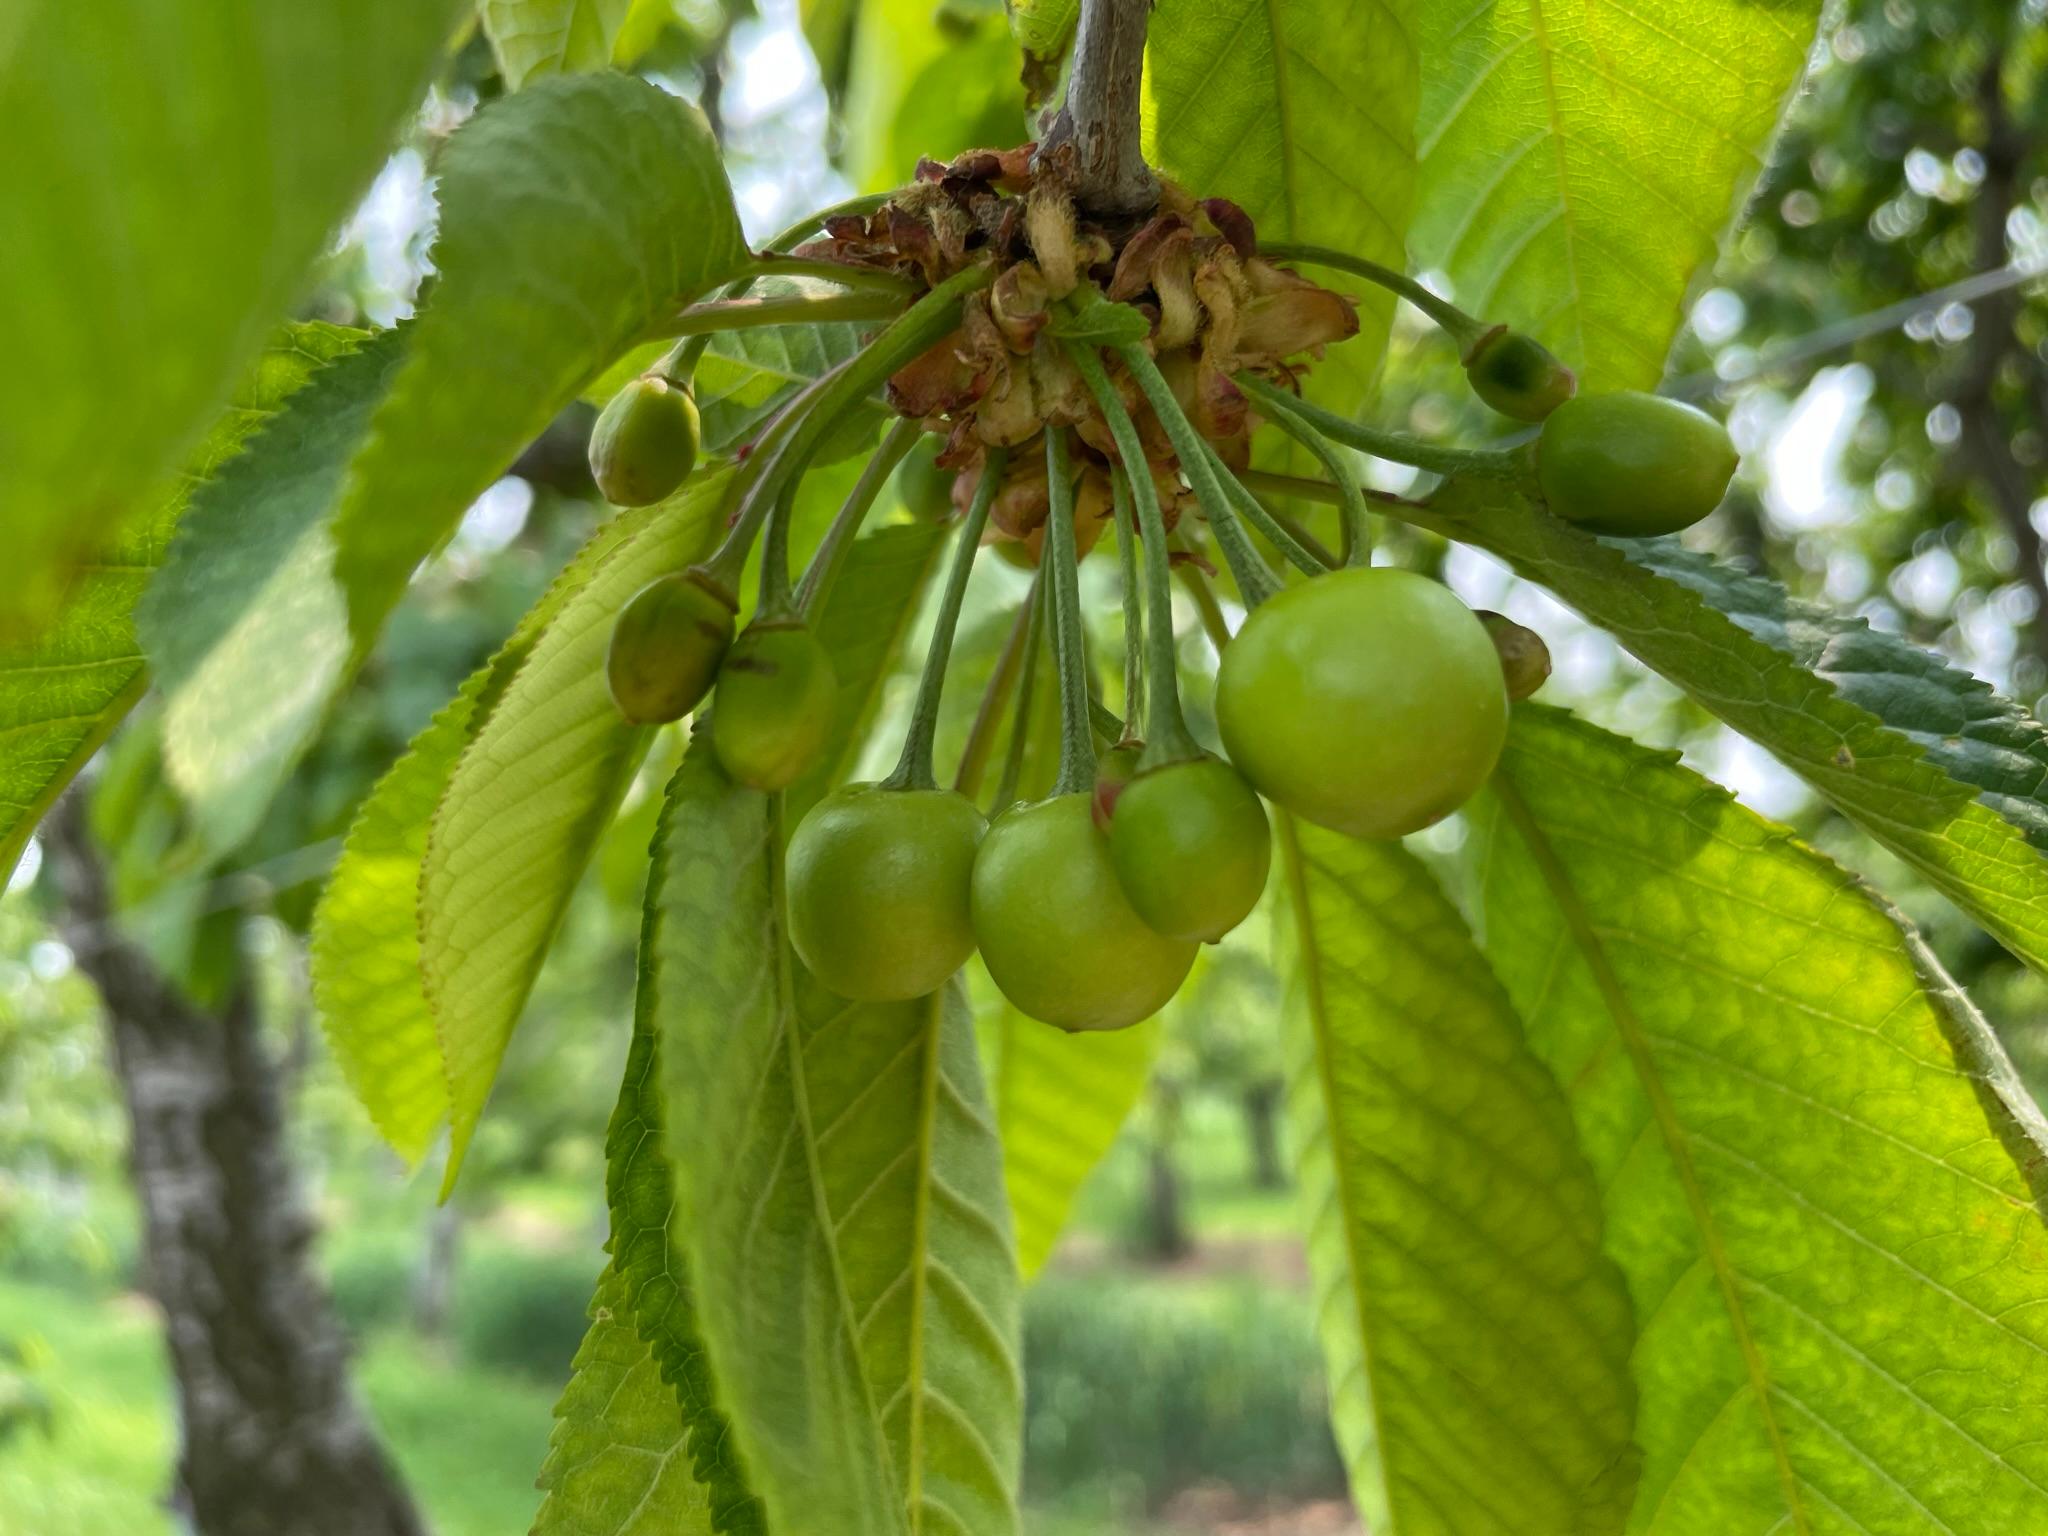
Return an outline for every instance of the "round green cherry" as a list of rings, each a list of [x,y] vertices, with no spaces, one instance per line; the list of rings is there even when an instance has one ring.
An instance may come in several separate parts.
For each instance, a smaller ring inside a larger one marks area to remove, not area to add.
[[[1092,795],[1085,790],[1011,808],[992,824],[973,865],[971,909],[976,940],[992,978],[1008,1000],[1029,1017],[1071,1031],[1113,1030],[1139,1023],[1169,1002],[1190,970],[1198,945],[1160,935],[1143,922],[1122,890],[1106,842],[1093,823]]]
[[[924,996],[944,984],[972,954],[975,941],[970,909],[972,872],[988,822],[964,795],[945,789],[895,789],[862,782],[841,788],[821,800],[801,821],[785,854],[790,941],[804,964],[829,991],[860,1002],[891,1002]]]
[[[1536,340],[1504,326],[1496,326],[1480,338],[1463,360],[1469,383],[1480,399],[1498,413],[1524,422],[1540,422],[1577,393],[1577,375]]]
[[[947,523],[954,515],[953,487],[957,476],[954,471],[940,468],[935,460],[942,443],[939,438],[927,436],[914,443],[896,471],[899,491],[906,507],[920,522]]]
[[[809,629],[797,621],[756,621],[733,642],[719,671],[711,740],[719,762],[733,781],[768,793],[793,784],[818,756],[831,729],[838,685],[829,656]]]
[[[1216,696],[1218,726],[1232,763],[1263,795],[1306,820],[1353,836],[1388,839],[1418,831],[1460,807],[1489,776],[1506,738],[1508,702],[1499,655],[1481,622],[1446,587],[1411,571],[1378,567],[1344,569],[1283,591],[1256,608],[1221,658]]]
[[[1219,940],[1252,912],[1264,890],[1271,861],[1271,828],[1258,795],[1234,768],[1218,759],[1206,756],[1157,766],[1134,776],[1115,800],[1109,832],[1110,853],[1124,894],[1149,927],[1171,938],[1211,942]]]
[[[1626,537],[1646,537],[1676,532],[1702,519],[1721,503],[1737,466],[1739,457],[1725,428],[1710,415],[1680,401],[1629,391],[1580,397],[1563,404],[1545,420],[1537,445],[1537,476],[1552,513],[1595,532]]]
[[[614,702],[625,719],[636,724],[665,723],[687,715],[710,689],[734,635],[736,606],[732,597],[698,572],[681,572],[661,576],[638,591],[615,618],[607,653],[607,680]]]
[[[680,486],[693,469],[700,447],[700,416],[689,390],[657,375],[645,375],[626,384],[605,407],[594,426],[589,447],[590,468],[597,485],[608,501],[622,507],[646,506],[664,500]]]

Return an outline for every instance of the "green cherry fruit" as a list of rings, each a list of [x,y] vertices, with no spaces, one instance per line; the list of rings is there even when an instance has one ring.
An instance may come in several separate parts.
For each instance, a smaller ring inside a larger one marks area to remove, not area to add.
[[[954,471],[940,468],[935,460],[943,440],[927,436],[912,446],[897,471],[898,489],[905,505],[914,517],[923,522],[944,523],[951,520],[955,511],[953,492],[956,476]]]
[[[933,992],[958,970],[975,948],[970,905],[972,871],[988,822],[966,796],[944,789],[899,790],[855,783],[826,796],[801,820],[786,853],[788,916],[791,943],[807,968],[830,992],[862,1002],[902,1001]]]
[[[1463,360],[1470,385],[1483,402],[1499,413],[1524,422],[1540,422],[1577,393],[1577,375],[1540,343],[1505,326],[1496,326],[1480,338]]]
[[[597,419],[589,445],[590,468],[597,485],[608,501],[622,507],[646,506],[664,500],[680,486],[694,467],[700,445],[699,413],[689,391],[653,374],[631,381],[614,396]]]
[[[1217,942],[1249,914],[1264,892],[1271,859],[1270,825],[1258,796],[1236,769],[1216,758],[1204,757],[1156,767],[1133,778],[1116,800],[1108,838],[1112,859],[1125,895],[1148,926],[1173,939]]]
[[[1482,623],[1449,589],[1414,572],[1378,567],[1343,569],[1283,591],[1258,607],[1222,655],[1216,694],[1218,725],[1230,759],[1263,795],[1307,820],[1352,836],[1395,839],[1432,824],[1462,805],[1488,777],[1504,744],[1509,709],[1500,659]]]
[[[1627,537],[1645,537],[1676,532],[1700,520],[1719,506],[1738,464],[1738,455],[1726,429],[1709,414],[1681,402],[1634,391],[1580,397],[1559,407],[1545,422],[1537,446],[1537,479],[1553,514],[1596,532]]]
[[[807,627],[796,621],[773,620],[754,623],[734,641],[718,672],[718,696],[711,739],[719,762],[733,781],[766,792],[783,789],[800,777],[822,750],[834,717],[838,681],[826,650]]]
[[[1076,792],[1009,809],[991,825],[973,867],[971,909],[975,937],[991,976],[1007,998],[1025,1015],[1069,1031],[1111,1030],[1131,1026],[1159,1011],[1173,996],[1190,970],[1198,945],[1159,934],[1145,924],[1122,891],[1107,844],[1093,822],[1091,793]]]
[[[736,605],[731,596],[694,571],[664,575],[641,589],[622,609],[614,622],[607,655],[607,680],[616,706],[629,723],[648,724],[676,721],[691,711],[709,691],[734,636]]]
[[[1518,702],[1534,694],[1551,675],[1552,663],[1546,644],[1537,633],[1495,612],[1480,609],[1476,614],[1486,629],[1500,658],[1504,682],[1511,702]]]
[[[1125,788],[1135,776],[1144,749],[1141,742],[1121,742],[1099,755],[1092,801],[1092,814],[1098,829],[1107,836],[1116,804]]]

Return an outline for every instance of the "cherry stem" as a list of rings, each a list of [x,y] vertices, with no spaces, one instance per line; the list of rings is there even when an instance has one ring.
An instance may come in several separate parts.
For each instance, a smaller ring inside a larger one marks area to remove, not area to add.
[[[794,256],[770,250],[756,255],[752,260],[752,280],[768,277],[813,278],[854,289],[886,292],[908,300],[916,290],[909,280],[892,271],[824,258]]]
[[[766,249],[772,254],[799,244],[833,218],[870,213],[895,197],[895,191],[858,196],[816,211],[784,229],[769,242]],[[711,338],[709,332],[680,340],[660,361],[652,371],[676,384],[687,386]],[[725,286],[720,297],[730,299],[742,297],[750,290],[757,274],[750,270]]]
[[[1309,576],[1325,574],[1331,567],[1328,561],[1320,558],[1297,538],[1238,480],[1213,447],[1205,442],[1205,448],[1219,482],[1240,512],[1290,564]]]
[[[945,336],[958,322],[962,298],[992,281],[992,269],[984,262],[962,270],[927,293],[860,352],[799,391],[770,426],[742,471],[744,491],[738,519],[720,548],[700,567],[704,575],[730,592],[739,578],[760,521],[784,483],[798,475],[837,420],[892,374]],[[767,448],[771,436],[779,441],[772,451]]]
[[[1309,427],[1296,408],[1296,399],[1260,379],[1254,397],[1287,435],[1314,455],[1328,472],[1341,497],[1343,540],[1347,565],[1370,564],[1370,528],[1367,505],[1354,464],[1321,435]]]
[[[1030,655],[1029,644],[1035,637],[1035,616],[1037,611],[1038,583],[1036,575],[1017,612],[973,720],[955,777],[954,789],[972,800],[978,796],[1003,709],[1016,682],[1019,660]]]
[[[831,382],[853,366],[851,358],[799,389],[769,421],[735,476],[727,494],[736,508],[727,535],[710,557],[696,568],[705,579],[730,596],[735,590],[761,523],[773,505],[778,471],[796,428],[819,403]]]
[[[821,612],[848,558],[852,544],[882,488],[923,429],[917,421],[899,418],[891,425],[817,547],[796,591],[796,606],[808,618]]]
[[[1064,429],[1053,428],[1045,432],[1049,503],[1040,562],[1050,565],[1053,632],[1058,669],[1061,716],[1061,747],[1059,769],[1053,792],[1057,795],[1092,790],[1097,768],[1088,695],[1084,627],[1080,604],[1077,549],[1073,523],[1073,473]]]
[[[895,317],[905,311],[906,290],[897,289],[889,292],[854,291],[825,295],[795,294],[713,301],[687,308],[673,319],[655,328],[650,334],[657,337],[691,337],[714,332],[776,326],[803,326],[839,322],[863,322]]]
[[[765,525],[756,616],[756,622],[782,622],[797,618],[797,610],[792,598],[789,570],[788,534],[797,482],[792,479],[784,482],[781,493],[775,497]]]
[[[1167,537],[1158,493],[1137,430],[1094,348],[1068,341],[1064,348],[1101,408],[1112,436],[1137,515],[1146,575],[1147,620],[1144,629],[1148,678],[1146,766],[1200,756],[1200,750],[1186,726],[1178,692]]]
[[[1172,442],[1182,470],[1192,486],[1248,607],[1254,606],[1281,591],[1281,584],[1252,546],[1213,467],[1205,442],[1187,419],[1165,378],[1140,345],[1119,346],[1118,352],[1142,390]]]
[[[1217,597],[1201,568],[1190,562],[1179,567],[1179,574],[1193,597],[1205,631],[1219,657],[1231,639],[1227,618]]]
[[[1124,704],[1127,725],[1120,745],[1135,744],[1144,708],[1143,596],[1139,584],[1139,559],[1133,501],[1128,477],[1119,473],[1112,480],[1113,507],[1118,546],[1124,633]]]
[[[972,503],[950,563],[930,645],[926,655],[903,748],[895,769],[881,784],[885,789],[936,789],[933,760],[937,718],[954,637],[966,588],[990,509],[1006,469],[1007,451],[997,447],[988,451]]]
[[[1040,568],[1030,592],[1028,618],[1023,651],[1023,671],[1013,714],[1011,733],[1006,749],[1004,767],[992,805],[997,808],[1006,807],[1015,800],[1024,756],[1029,743],[1034,697],[1039,670],[1040,641],[1053,585],[1045,580],[1045,566],[1042,559]]]
[[[1475,477],[1515,481],[1524,478],[1523,457],[1513,451],[1463,449],[1432,444],[1401,434],[1354,422],[1300,398],[1281,396],[1304,424],[1331,441],[1386,459],[1445,475],[1467,474]],[[1235,381],[1257,399],[1280,393],[1255,375],[1240,373]]]
[[[1462,357],[1475,342],[1495,328],[1488,322],[1469,315],[1409,277],[1373,261],[1332,248],[1299,242],[1260,243],[1259,254],[1268,258],[1320,266],[1364,278],[1406,299],[1452,337]]]
[[[1344,493],[1341,487],[1331,482],[1312,477],[1246,469],[1240,476],[1242,483],[1251,490],[1338,507],[1344,504]],[[1361,486],[1361,495],[1370,503],[1393,509],[1418,507],[1422,504],[1392,493]],[[1392,515],[1401,516],[1396,510]]]

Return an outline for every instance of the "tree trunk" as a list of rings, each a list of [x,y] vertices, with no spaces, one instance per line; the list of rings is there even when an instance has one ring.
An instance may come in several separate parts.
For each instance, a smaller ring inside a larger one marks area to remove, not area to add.
[[[1278,1108],[1282,1086],[1277,1080],[1265,1079],[1252,1084],[1243,1089],[1241,1098],[1254,1188],[1273,1192],[1284,1188],[1287,1182],[1280,1152],[1278,1133]]]
[[[452,1315],[454,1283],[459,1254],[461,1223],[460,1207],[452,1200],[436,1206],[429,1218],[426,1244],[414,1294],[414,1321],[416,1330],[427,1338],[445,1339]]]
[[[1191,1252],[1192,1244],[1186,1221],[1181,1181],[1173,1154],[1180,1123],[1180,1089],[1176,1083],[1162,1076],[1153,1083],[1153,1124],[1147,1147],[1147,1198],[1143,1216],[1143,1248],[1148,1257],[1161,1262],[1178,1260]]]
[[[74,792],[46,828],[46,850],[65,908],[65,932],[81,968],[100,993],[131,1131],[130,1170],[142,1209],[144,1282],[163,1312],[182,1429],[173,1504],[201,1536],[423,1536],[424,1526],[371,1430],[351,1388],[342,1329],[308,1261],[313,1228],[287,1161],[277,1070],[263,1048],[246,985],[217,1013],[198,1008],[178,991],[139,947],[116,933],[105,875],[84,825],[83,798]]]

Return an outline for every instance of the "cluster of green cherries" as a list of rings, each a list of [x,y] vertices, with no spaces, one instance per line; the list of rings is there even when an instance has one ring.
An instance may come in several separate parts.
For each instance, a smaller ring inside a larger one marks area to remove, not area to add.
[[[1407,570],[1371,566],[1362,527],[1346,529],[1350,562],[1295,585],[1249,580],[1218,517],[1228,498],[1201,500],[1252,611],[1221,653],[1213,708],[1225,756],[1204,751],[1187,730],[1178,697],[1165,523],[1137,430],[1095,347],[1066,343],[1118,446],[1116,513],[1125,562],[1127,628],[1141,619],[1143,674],[1126,708],[1144,713],[1145,739],[1098,760],[1087,692],[1072,513],[1076,468],[1065,428],[1043,432],[1050,498],[1040,576],[1060,683],[1063,752],[1054,793],[987,818],[967,795],[939,785],[933,773],[933,728],[963,591],[1007,462],[1005,449],[990,448],[951,563],[902,756],[890,776],[826,793],[793,830],[785,861],[789,937],[800,959],[830,991],[861,1002],[900,1001],[933,993],[978,949],[996,985],[1023,1014],[1071,1031],[1123,1028],[1154,1014],[1176,994],[1202,943],[1218,941],[1251,913],[1267,885],[1273,838],[1265,805],[1356,838],[1400,839],[1454,812],[1486,782],[1505,743],[1510,705],[1548,675],[1539,640],[1494,615],[1476,615],[1442,584]],[[770,793],[790,786],[820,758],[834,715],[833,659],[766,577],[759,615],[736,636],[737,605],[723,579],[701,567],[658,578],[618,614],[607,659],[610,689],[629,721],[681,720],[716,690],[707,731],[719,764],[735,783]],[[1578,396],[1575,377],[1534,341],[1497,327],[1478,331],[1463,352],[1468,376],[1483,401],[1517,420],[1540,422],[1530,486],[1558,516],[1605,535],[1638,536],[1676,531],[1717,506],[1736,466],[1722,426],[1692,407],[1635,392]],[[598,485],[613,502],[641,506],[672,493],[698,457],[698,418],[687,387],[653,375],[627,386],[602,413],[591,444]],[[1176,424],[1163,379],[1127,346],[1122,358],[1169,429]],[[1294,430],[1310,415],[1258,387],[1253,403]],[[787,564],[771,517],[766,559]],[[1177,443],[1190,482],[1199,452]],[[1128,586],[1137,576],[1142,551],[1142,608]]]

